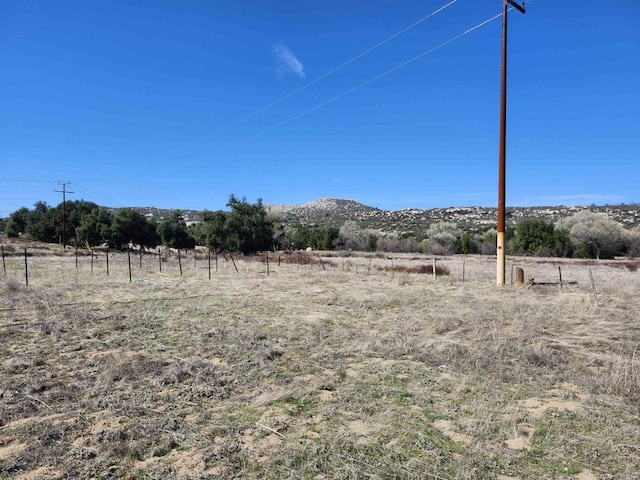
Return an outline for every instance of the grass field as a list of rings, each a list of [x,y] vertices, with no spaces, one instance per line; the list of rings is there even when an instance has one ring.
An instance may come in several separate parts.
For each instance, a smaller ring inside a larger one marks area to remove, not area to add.
[[[443,257],[436,262],[449,270],[449,275],[414,274],[409,267],[432,264],[432,260],[422,256],[308,256],[270,259],[268,276],[265,259],[235,259],[235,264],[220,257],[209,281],[207,258],[184,257],[182,277],[175,257],[165,259],[161,273],[156,256],[133,257],[130,283],[126,254],[112,255],[108,277],[103,253],[95,260],[92,274],[89,256],[62,255],[53,248],[30,251],[28,288],[20,248],[6,258],[7,275],[0,274],[0,478],[23,479],[111,478],[146,479],[545,479],[640,479],[640,277],[636,262],[584,262],[564,260],[509,258],[507,280],[514,265],[523,267],[527,278],[548,282],[557,280],[561,265],[563,278],[577,284],[496,288],[494,257]],[[592,291],[589,268],[597,291]]]

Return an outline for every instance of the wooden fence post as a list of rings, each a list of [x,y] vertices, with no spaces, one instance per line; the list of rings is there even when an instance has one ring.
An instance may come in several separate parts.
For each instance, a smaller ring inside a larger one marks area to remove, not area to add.
[[[559,282],[561,290],[563,289],[563,282],[562,277],[561,266],[558,266],[559,274]]]
[[[595,283],[591,268],[591,266],[588,267],[589,276],[592,292],[597,303],[597,295]]]
[[[108,277],[109,275],[109,249],[107,246],[106,255],[106,271]]]
[[[466,259],[467,258],[463,257],[462,274],[462,283],[466,282],[465,281],[465,261]]]
[[[211,279],[211,251],[209,247],[208,252],[208,277],[210,281]]]
[[[179,266],[180,276],[182,276],[182,269],[181,258],[180,249],[176,249],[178,250],[178,258]]]
[[[93,274],[94,256],[94,252],[93,248],[90,249],[91,255],[91,274]]]
[[[78,246],[76,243],[75,248],[75,266],[77,270],[78,268]]]
[[[158,252],[159,270],[159,272],[162,272],[162,268],[161,255],[160,248],[158,248],[157,252]]]
[[[433,276],[435,282],[437,279],[436,259],[437,258],[433,258],[432,260],[432,264]]]
[[[516,267],[515,271],[516,275],[516,278],[515,283],[516,287],[520,287],[523,286],[524,282],[524,272],[523,268],[519,267]]]
[[[27,248],[24,248],[24,254],[25,272],[25,281],[27,288],[29,284],[28,281],[28,269],[27,252]]]
[[[266,251],[266,260],[267,272],[267,276],[271,275],[270,274],[269,261],[269,253],[270,252]]]
[[[132,277],[131,264],[131,260],[130,249],[128,249],[128,265],[130,284],[132,281]]]
[[[234,260],[231,252],[229,252],[229,256],[231,259],[233,264],[237,274],[238,272],[239,274],[239,271],[236,264]]]
[[[5,258],[4,247],[2,244],[1,248],[2,254],[2,260],[4,275],[6,275],[6,267]]]

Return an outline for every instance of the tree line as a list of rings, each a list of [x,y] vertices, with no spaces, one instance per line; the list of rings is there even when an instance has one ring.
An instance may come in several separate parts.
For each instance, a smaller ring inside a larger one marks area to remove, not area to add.
[[[311,248],[315,250],[340,250],[394,252],[422,252],[436,255],[465,254],[496,254],[496,230],[490,226],[463,230],[455,222],[432,222],[423,238],[391,234],[362,228],[354,221],[346,221],[340,228],[302,225],[286,225],[269,216],[260,199],[255,203],[230,195],[226,211],[203,211],[201,221],[188,227],[179,209],[159,221],[149,218],[130,208],[119,209],[115,213],[94,203],[81,200],[67,202],[51,208],[44,202],[37,202],[31,210],[24,207],[11,214],[4,224],[4,233],[10,237],[26,236],[31,239],[46,242],[60,242],[64,231],[69,244],[83,246],[107,245],[115,249],[125,249],[133,245],[150,248],[160,245],[176,248],[192,248],[196,245],[205,246],[213,251],[249,254],[273,249],[292,250]],[[506,252],[511,255],[526,255],[591,258],[612,258],[619,255],[640,256],[640,225],[627,230],[604,213],[581,211],[554,224],[538,219],[528,219],[506,228]]]
[[[4,226],[4,233],[10,237],[25,236],[33,240],[52,243],[60,242],[64,234],[70,245],[94,247],[100,245],[106,245],[115,249],[125,249],[134,245],[149,249],[161,245],[176,248],[193,248],[196,244],[208,247],[216,251],[227,251],[249,254],[270,249],[273,245],[273,221],[269,219],[260,199],[254,204],[247,202],[246,198],[240,199],[231,194],[228,204],[230,211],[203,212],[203,222],[188,227],[180,211],[174,210],[165,218],[159,221],[145,216],[131,208],[118,209],[115,213],[94,203],[82,200],[66,202],[55,207],[50,207],[44,202],[37,202],[31,210],[24,207],[11,214]]]

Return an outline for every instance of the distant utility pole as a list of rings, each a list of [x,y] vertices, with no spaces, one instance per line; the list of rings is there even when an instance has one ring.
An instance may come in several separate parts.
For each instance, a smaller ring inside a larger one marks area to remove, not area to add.
[[[62,190],[54,190],[55,192],[63,194],[63,214],[62,231],[63,231],[62,235],[62,239],[63,249],[66,249],[66,193],[74,193],[76,192],[67,191],[66,186],[72,182],[66,181],[61,181],[57,183],[62,186]]]
[[[506,161],[506,108],[507,86],[507,27],[508,5],[512,5],[516,9],[522,13],[525,14],[524,4],[520,5],[511,0],[503,0],[502,47],[501,81],[500,98],[500,130],[499,153],[498,206],[497,231],[497,285],[501,286],[505,284],[505,202],[506,181],[505,177]]]

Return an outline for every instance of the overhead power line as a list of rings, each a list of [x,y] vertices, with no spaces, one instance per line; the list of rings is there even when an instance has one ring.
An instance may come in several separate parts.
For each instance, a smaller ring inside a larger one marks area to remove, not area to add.
[[[75,189],[84,196],[102,204],[101,206],[106,207],[122,207],[122,205],[115,201],[111,198],[96,193],[87,187],[74,183]]]
[[[364,82],[305,111],[279,123],[256,134],[247,137],[233,144],[227,146],[208,154],[195,159],[189,164],[201,161],[238,146],[262,136],[281,127],[301,118],[326,106],[368,85],[410,64],[432,53],[467,35],[501,17],[502,13],[493,16],[433,47],[405,61],[382,73],[375,76]]]
[[[206,140],[226,131],[260,114],[277,105],[344,68],[380,47],[410,30],[429,19],[440,13],[457,2],[459,0],[453,0],[442,6],[402,29],[346,61],[309,82],[246,116],[212,133],[208,134],[196,141],[183,147],[180,151],[200,144]],[[168,158],[166,155],[163,159]]]

